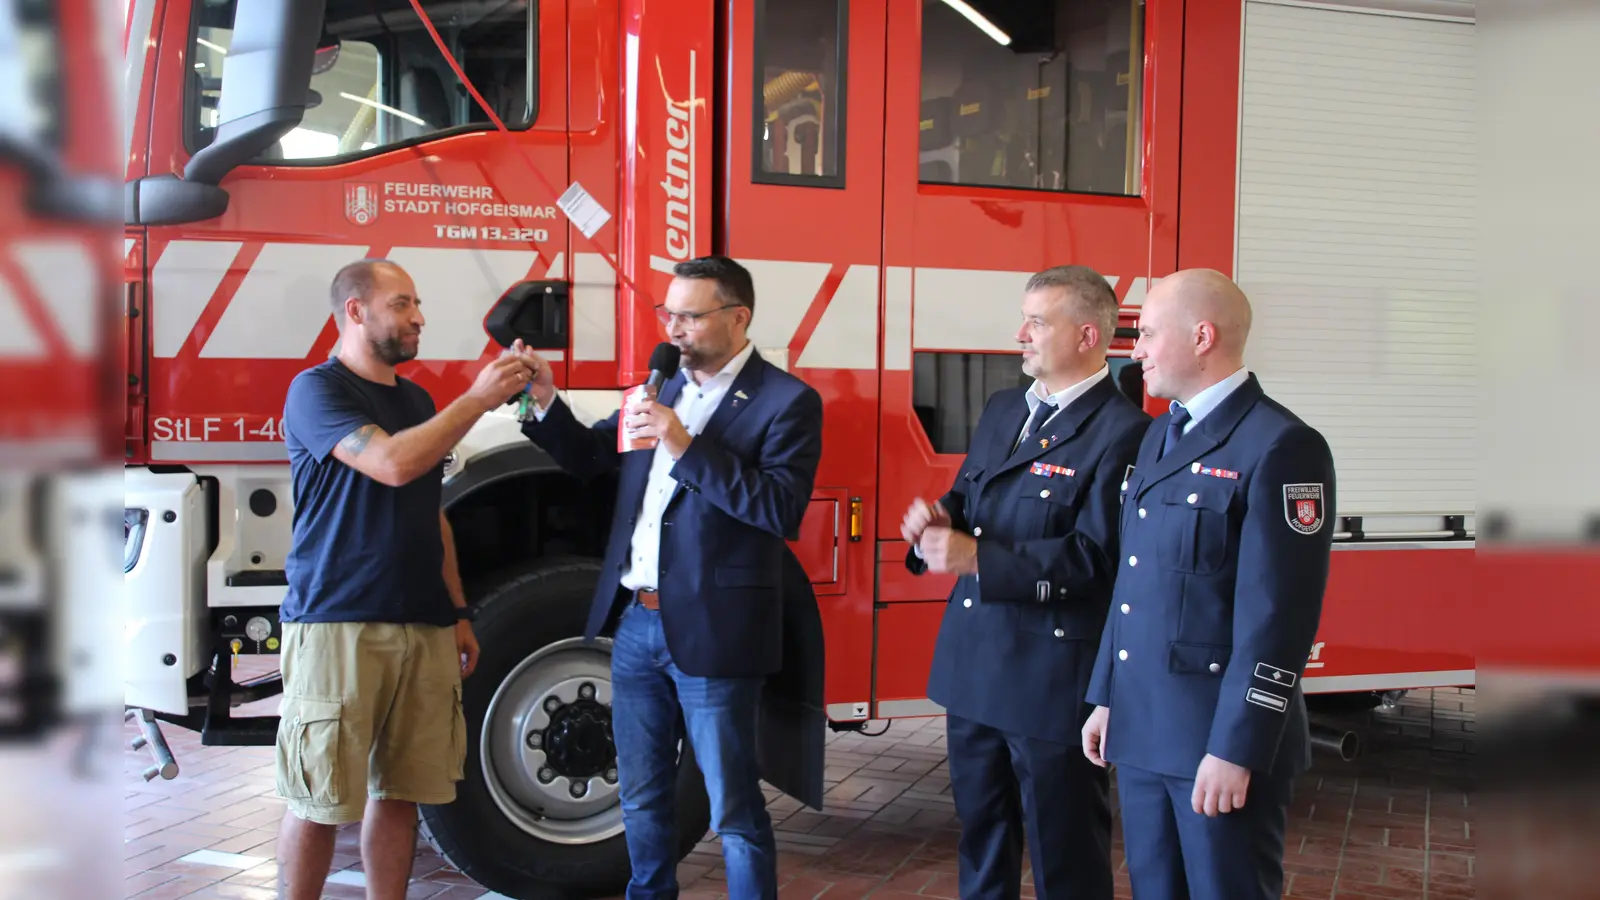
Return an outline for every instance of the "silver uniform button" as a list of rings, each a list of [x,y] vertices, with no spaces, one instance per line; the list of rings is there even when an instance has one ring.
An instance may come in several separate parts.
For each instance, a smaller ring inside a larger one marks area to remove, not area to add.
[[[1198,499],[1198,495],[1192,492],[1187,498],[1187,502],[1192,505],[1197,503]]]
[[[1129,556],[1129,566],[1137,566],[1138,561],[1136,556]]]
[[[981,536],[982,532],[982,527],[975,527],[973,531],[973,536],[977,537]]]
[[[1130,613],[1131,608],[1129,604],[1125,603],[1121,605],[1121,612],[1126,615]]]
[[[1128,656],[1128,652],[1124,649],[1119,651],[1118,656],[1119,660],[1127,661]]]
[[[972,605],[972,601],[969,597],[963,600],[963,606],[969,609]]]
[[[1140,508],[1138,511],[1138,515],[1141,519],[1146,518],[1147,514],[1147,510],[1144,508]]]
[[[1039,496],[1042,498],[1048,498],[1051,493],[1048,489],[1043,489],[1045,490],[1041,490]]]
[[[1065,633],[1064,629],[1060,628],[1054,630],[1054,635],[1059,638],[1064,637]]]
[[[1217,673],[1221,671],[1221,667],[1219,663],[1214,663],[1209,664],[1209,671],[1213,673]]]

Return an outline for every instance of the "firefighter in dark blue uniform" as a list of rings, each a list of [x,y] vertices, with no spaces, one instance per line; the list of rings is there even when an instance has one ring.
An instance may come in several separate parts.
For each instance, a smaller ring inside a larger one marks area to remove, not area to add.
[[[1210,270],[1187,270],[1158,283],[1142,308],[1134,359],[1142,362],[1149,394],[1175,401],[1148,429],[1122,492],[1120,567],[1089,694],[1096,709],[1083,730],[1083,752],[1093,763],[1116,765],[1126,859],[1135,896],[1142,900],[1262,900],[1281,897],[1286,820],[1292,779],[1310,766],[1310,742],[1301,679],[1316,634],[1329,570],[1336,479],[1330,448],[1319,433],[1269,397],[1242,362],[1251,317],[1247,299],[1232,281]]]
[[[1087,761],[1079,750],[1080,731],[1092,709],[1084,698],[1112,592],[1120,485],[1150,418],[1123,395],[1107,371],[1106,350],[1115,328],[1117,304],[1110,285],[1092,270],[1070,265],[1040,272],[1027,285],[1022,307],[1024,321],[1017,336],[1032,385],[998,392],[988,401],[953,487],[934,507],[918,498],[903,520],[910,571],[958,574],[937,641],[927,693],[947,711],[948,762],[956,808],[963,827],[958,850],[960,895],[965,899],[1018,897],[1024,838],[1031,851],[1034,884],[1039,899],[1112,900],[1109,774]]]

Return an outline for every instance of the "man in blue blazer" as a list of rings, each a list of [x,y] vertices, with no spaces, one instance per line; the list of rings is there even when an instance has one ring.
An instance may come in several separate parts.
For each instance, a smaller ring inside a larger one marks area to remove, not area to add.
[[[1031,386],[1000,391],[988,401],[953,487],[934,507],[918,498],[903,521],[909,571],[958,574],[938,636],[927,692],[946,709],[949,772],[962,832],[958,849],[960,894],[964,898],[1017,898],[1024,836],[1031,850],[1035,890],[1040,899],[1111,900],[1113,893],[1109,776],[1079,753],[1079,731],[1091,711],[1084,698],[1116,575],[1118,490],[1150,417],[1120,392],[1105,361],[1119,308],[1107,280],[1081,265],[1041,271],[1026,285],[1018,337]]]
[[[812,591],[785,541],[796,539],[809,502],[822,449],[822,403],[816,390],[762,359],[747,336],[756,301],[749,271],[725,256],[681,262],[658,313],[681,354],[680,371],[662,386],[658,400],[628,406],[589,428],[580,424],[555,392],[549,369],[535,354],[535,418],[523,430],[568,472],[581,477],[619,469],[616,506],[602,575],[593,598],[586,638],[612,629],[613,718],[624,826],[632,864],[628,900],[677,896],[677,857],[673,805],[680,713],[707,785],[714,829],[721,838],[730,897],[776,898],[776,848],[757,761],[757,722],[763,679],[781,668],[785,593]],[[617,452],[618,418],[627,433],[657,439],[654,449]]]
[[[1149,394],[1173,400],[1170,411],[1152,422],[1122,490],[1120,570],[1089,693],[1097,709],[1083,729],[1083,752],[1093,763],[1116,765],[1126,854],[1134,895],[1142,900],[1264,900],[1281,896],[1286,822],[1292,779],[1310,766],[1309,733],[1301,679],[1316,634],[1328,575],[1335,514],[1335,472],[1330,448],[1320,433],[1270,398],[1242,362],[1252,314],[1246,297],[1230,279],[1209,270],[1185,270],[1163,280],[1147,295],[1133,359],[1141,361]]]

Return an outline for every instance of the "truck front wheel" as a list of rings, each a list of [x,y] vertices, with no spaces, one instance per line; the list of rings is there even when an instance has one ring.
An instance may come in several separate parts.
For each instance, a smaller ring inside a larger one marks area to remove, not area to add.
[[[464,773],[454,804],[421,808],[424,831],[439,853],[462,873],[492,891],[520,900],[551,900],[621,894],[631,873],[623,832],[611,722],[610,642],[583,643],[582,633],[599,567],[590,561],[557,560],[516,569],[493,578],[479,599],[474,631],[480,644],[479,668],[463,682],[463,706],[467,725]],[[708,829],[710,812],[702,776],[687,742],[681,745],[677,790],[678,858],[690,852]]]

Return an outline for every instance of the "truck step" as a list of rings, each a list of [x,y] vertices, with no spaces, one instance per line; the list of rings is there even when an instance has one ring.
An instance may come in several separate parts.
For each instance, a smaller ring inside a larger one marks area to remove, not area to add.
[[[149,710],[131,711],[140,724],[142,735],[133,739],[131,743],[135,750],[147,745],[156,763],[143,771],[143,778],[147,782],[159,776],[165,780],[173,780],[178,774],[180,770],[153,712]]]
[[[208,721],[201,733],[201,743],[206,746],[269,746],[274,743],[280,720],[278,716],[255,716]]]

